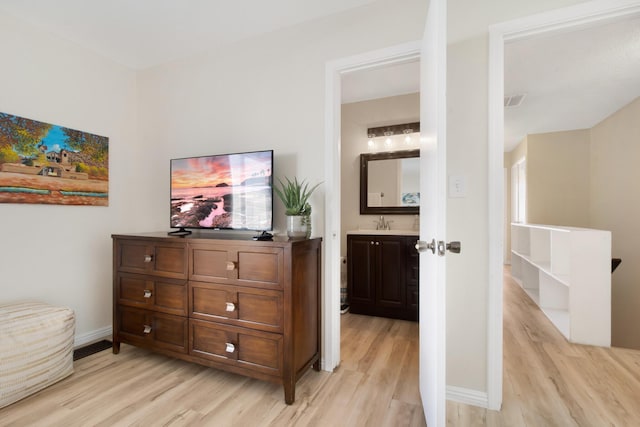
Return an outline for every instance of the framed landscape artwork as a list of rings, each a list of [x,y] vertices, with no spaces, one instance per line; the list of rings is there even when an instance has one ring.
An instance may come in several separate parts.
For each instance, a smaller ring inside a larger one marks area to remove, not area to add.
[[[0,203],[22,203],[108,206],[108,138],[85,132],[33,120],[0,112]]]

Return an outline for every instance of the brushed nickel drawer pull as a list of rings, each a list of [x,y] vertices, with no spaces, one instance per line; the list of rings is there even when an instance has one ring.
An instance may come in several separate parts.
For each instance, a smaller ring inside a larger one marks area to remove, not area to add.
[[[226,346],[225,351],[229,353],[233,353],[235,350],[235,345],[231,343],[226,343]]]
[[[153,255],[145,255],[144,260],[145,263],[150,263],[153,259]]]
[[[144,298],[151,298],[152,294],[151,290],[146,290],[145,288],[144,293]]]
[[[234,303],[230,302],[227,302],[226,305],[226,310],[227,312],[231,312],[235,311],[236,307]]]
[[[144,329],[143,333],[148,334],[150,333],[152,329],[150,325],[144,325]]]
[[[228,261],[226,265],[226,269],[229,271],[231,271],[237,268],[237,263],[232,261]]]

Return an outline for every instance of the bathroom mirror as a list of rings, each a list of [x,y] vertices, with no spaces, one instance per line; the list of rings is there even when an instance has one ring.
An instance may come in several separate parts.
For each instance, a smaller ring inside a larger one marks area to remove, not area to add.
[[[419,149],[402,151],[373,153],[365,153],[360,155],[360,214],[418,214],[420,205],[419,180],[420,175],[419,164]]]

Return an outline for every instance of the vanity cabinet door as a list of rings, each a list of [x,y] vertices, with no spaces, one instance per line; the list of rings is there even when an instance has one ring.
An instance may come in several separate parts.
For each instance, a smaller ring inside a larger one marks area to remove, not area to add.
[[[349,300],[352,305],[362,304],[369,305],[373,305],[375,301],[374,296],[374,255],[374,239],[366,236],[348,236],[348,294]]]
[[[378,237],[374,243],[375,249],[376,278],[375,283],[375,302],[378,306],[385,307],[392,307],[401,309],[406,307],[406,275],[404,250],[404,242],[401,238],[393,237]]]

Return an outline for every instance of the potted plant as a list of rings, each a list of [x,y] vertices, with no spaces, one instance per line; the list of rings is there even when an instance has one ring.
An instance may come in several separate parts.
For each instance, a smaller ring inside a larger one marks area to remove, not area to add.
[[[285,206],[285,213],[287,216],[287,235],[291,238],[309,238],[311,233],[311,224],[310,220],[311,210],[311,206],[308,200],[312,193],[320,184],[319,183],[310,188],[308,183],[303,180],[299,181],[294,177],[293,181],[286,177],[285,178],[286,183],[279,179],[278,180],[280,187],[274,185],[274,190]]]

